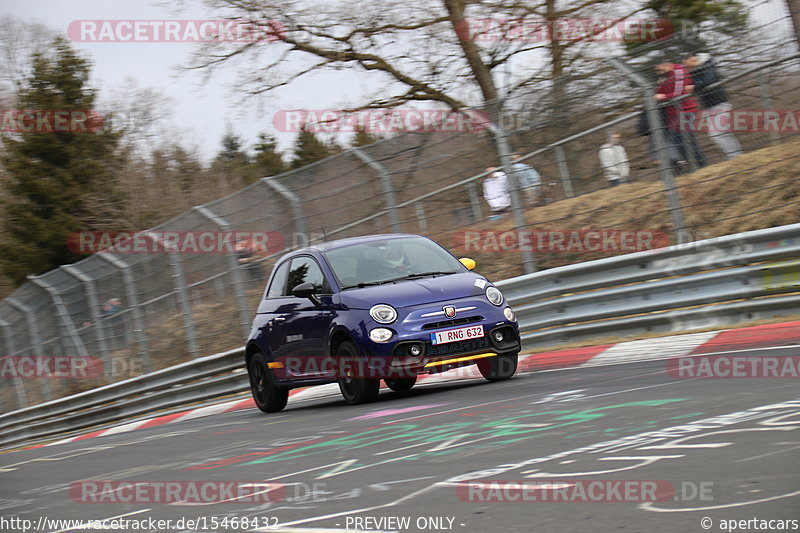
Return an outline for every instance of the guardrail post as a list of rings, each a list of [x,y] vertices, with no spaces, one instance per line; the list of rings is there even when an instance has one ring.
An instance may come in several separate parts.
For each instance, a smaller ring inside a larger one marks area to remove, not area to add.
[[[29,275],[27,279],[47,292],[53,302],[58,317],[66,337],[70,339],[74,348],[78,352],[77,355],[83,357],[88,357],[89,355],[81,338],[70,317],[62,298],[57,290],[52,286],[47,283],[41,278],[37,276]]]
[[[5,301],[12,307],[25,315],[26,319],[26,323],[32,343],[31,350],[36,357],[44,357],[43,348],[35,316],[33,312],[29,307],[13,297],[7,297]],[[49,383],[46,378],[40,379],[43,396],[48,401],[50,394],[50,388]]]
[[[181,264],[180,255],[176,246],[165,241],[153,233],[147,232],[146,235],[166,248],[170,248],[167,251],[174,281],[174,287],[178,296],[179,304],[183,317],[189,352],[196,358],[199,354],[199,349],[197,343],[196,335],[192,317],[192,313],[187,292],[185,280]]]
[[[510,151],[506,134],[504,130],[492,122],[487,122],[486,126],[492,135],[494,139],[499,160],[507,179],[508,187],[511,199],[511,205],[515,226],[516,232],[525,231],[527,224],[525,217],[525,211],[521,199],[521,194],[517,180],[511,162],[510,155]],[[519,248],[524,273],[531,273],[537,270],[534,254],[529,247],[523,246]]]
[[[291,205],[293,213],[293,217],[295,222],[295,230],[305,238],[305,224],[301,200],[291,191],[273,178],[271,177],[265,177],[260,180],[288,200]]]
[[[659,161],[660,174],[667,199],[675,235],[676,245],[690,242],[691,238],[686,230],[682,208],[671,168],[672,164],[669,157],[669,148],[664,136],[665,126],[661,119],[661,114],[652,89],[648,81],[638,73],[634,71],[623,61],[618,58],[612,58],[607,60],[616,68],[626,75],[643,90],[644,101],[650,130],[653,136]]]
[[[352,148],[353,153],[360,159],[378,173],[382,184],[386,208],[390,224],[394,233],[402,233],[396,211],[396,204],[393,186],[388,170],[381,164],[364,151],[358,148]]]
[[[80,281],[84,287],[89,308],[90,316],[100,352],[103,358],[106,370],[107,371],[111,369],[111,361],[108,347],[100,313],[100,306],[93,278],[81,271],[73,265],[62,265],[60,268]]]
[[[118,258],[112,255],[111,252],[104,251],[96,254],[121,271],[126,291],[126,295],[133,319],[134,323],[134,335],[140,347],[144,372],[151,370],[151,364],[148,344],[146,337],[137,293],[136,293],[134,280],[130,272],[130,265]]]
[[[474,181],[469,183],[468,190],[471,206],[473,218],[476,222],[482,220],[482,211],[481,207],[480,200],[477,188],[477,185]]]
[[[568,166],[565,153],[561,145],[554,146],[554,148],[561,177],[565,197],[570,198],[574,197],[574,191]]]
[[[246,337],[249,334],[252,317],[248,308],[243,288],[242,269],[238,262],[236,254],[233,249],[230,253],[226,254],[228,263],[228,268],[231,275],[231,281],[237,303],[239,309],[240,323]],[[193,207],[193,209],[212,223],[221,231],[226,231],[230,229],[231,225],[230,223],[205,205]]]
[[[15,351],[12,337],[10,333],[10,324],[0,319],[0,332],[2,332],[4,341],[3,346],[7,356],[9,357],[13,356]],[[23,381],[18,375],[13,378],[14,387],[18,405],[20,409],[25,408],[28,404]]]

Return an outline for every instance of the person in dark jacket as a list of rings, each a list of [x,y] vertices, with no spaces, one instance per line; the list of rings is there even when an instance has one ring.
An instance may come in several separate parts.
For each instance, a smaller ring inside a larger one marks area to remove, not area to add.
[[[709,136],[729,160],[743,153],[739,142],[735,135],[726,128],[721,127],[722,122],[715,119],[719,114],[730,113],[732,107],[728,98],[728,94],[722,86],[708,87],[721,81],[716,65],[710,55],[705,53],[692,53],[685,57],[683,63],[691,73],[694,85],[694,93],[699,96],[706,114],[710,115],[709,125]],[[731,121],[725,121],[729,126]]]
[[[696,100],[693,96],[685,96],[691,94],[693,89],[693,78],[682,65],[669,62],[661,62],[655,68],[660,77],[655,96],[656,100],[666,105],[667,131],[672,142],[677,148],[683,162],[693,161],[697,169],[706,166],[706,161],[693,133],[694,118],[699,110]],[[685,97],[678,101],[679,97]]]

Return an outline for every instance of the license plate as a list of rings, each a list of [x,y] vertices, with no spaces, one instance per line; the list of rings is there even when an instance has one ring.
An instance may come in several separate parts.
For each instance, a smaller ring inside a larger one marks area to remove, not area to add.
[[[432,344],[435,345],[482,337],[484,336],[483,325],[479,325],[477,326],[466,327],[442,331],[430,334]]]

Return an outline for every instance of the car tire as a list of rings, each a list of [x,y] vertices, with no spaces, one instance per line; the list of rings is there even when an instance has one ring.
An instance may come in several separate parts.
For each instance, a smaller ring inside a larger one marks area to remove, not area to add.
[[[499,354],[498,356],[480,360],[476,363],[482,376],[489,381],[502,381],[510,378],[515,374],[517,367],[518,353],[509,353],[505,354]]]
[[[250,381],[251,390],[256,406],[262,411],[266,413],[271,413],[278,412],[284,409],[288,401],[289,389],[276,384],[272,371],[268,368],[266,359],[261,352],[257,352],[251,357],[247,368]]]
[[[388,378],[384,379],[387,387],[394,391],[399,392],[404,392],[410,390],[415,384],[417,380],[416,376],[409,378]]]
[[[380,379],[376,379],[352,377],[343,377],[338,379],[340,390],[343,397],[348,404],[355,405],[373,402],[377,399],[379,392]],[[355,347],[350,341],[344,341],[337,347],[334,355],[338,359],[342,357],[347,357],[354,358],[359,356]]]

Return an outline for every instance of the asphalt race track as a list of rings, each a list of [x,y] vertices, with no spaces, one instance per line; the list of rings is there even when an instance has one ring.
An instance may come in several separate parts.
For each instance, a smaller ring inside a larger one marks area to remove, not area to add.
[[[191,528],[121,529],[125,531],[451,531],[463,532],[698,531],[731,530],[731,520],[750,520],[734,524],[737,531],[755,531],[782,524],[793,530],[791,520],[800,520],[800,388],[796,379],[679,379],[668,374],[664,360],[650,362],[520,374],[508,382],[492,384],[479,379],[421,385],[404,394],[384,391],[375,404],[348,407],[339,396],[290,403],[284,412],[268,416],[256,410],[239,411],[85,441],[0,454],[0,514],[6,521],[2,531],[22,531],[9,518],[27,519],[38,525],[40,519],[203,519]],[[97,493],[104,483],[149,481],[234,482],[254,488],[247,497],[197,501],[148,501],[144,496],[125,503],[117,493]],[[738,355],[796,355],[797,347],[745,351]],[[52,527],[30,530],[59,531]],[[61,531],[87,531],[68,527]]]

